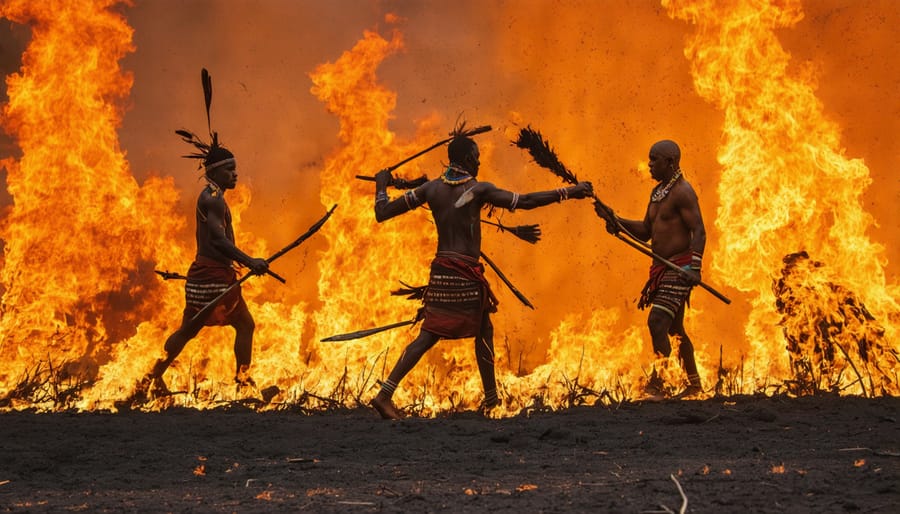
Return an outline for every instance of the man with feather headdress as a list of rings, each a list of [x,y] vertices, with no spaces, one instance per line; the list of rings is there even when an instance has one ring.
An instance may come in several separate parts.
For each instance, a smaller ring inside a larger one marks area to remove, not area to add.
[[[593,192],[590,182],[582,182],[575,186],[549,191],[521,194],[501,189],[490,183],[477,181],[480,152],[474,140],[466,135],[463,124],[456,129],[448,146],[449,166],[440,176],[392,200],[388,197],[387,188],[394,180],[389,170],[382,170],[376,176],[375,216],[378,222],[382,222],[426,204],[431,211],[438,235],[437,254],[432,262],[429,283],[424,293],[424,319],[420,333],[405,349],[371,404],[384,419],[398,419],[403,417],[391,399],[398,385],[425,353],[442,338],[454,339],[475,337],[475,352],[485,396],[483,407],[489,409],[499,405],[494,372],[493,327],[489,314],[496,311],[496,301],[483,274],[485,268],[479,261],[481,254],[481,208],[488,205],[508,209],[532,209],[564,200],[590,197]]]
[[[162,376],[190,340],[196,337],[204,326],[232,326],[235,331],[234,351],[236,360],[235,380],[239,387],[255,385],[248,372],[251,361],[252,345],[255,323],[242,296],[239,285],[230,288],[237,280],[236,263],[249,269],[252,274],[268,273],[268,262],[265,258],[251,257],[236,246],[231,213],[224,197],[225,191],[236,186],[238,175],[234,154],[219,143],[217,133],[210,130],[211,143],[205,143],[197,135],[185,130],[177,130],[177,134],[186,142],[194,146],[197,151],[184,157],[200,160],[207,184],[198,197],[195,213],[197,254],[188,271],[185,289],[186,304],[181,325],[165,342],[165,356],[157,361],[151,371],[138,385],[138,394],[167,394],[168,390]],[[202,76],[208,116],[211,97],[211,83],[208,73],[204,68]],[[195,318],[201,310],[216,299],[220,300],[207,315]],[[217,298],[227,290],[227,294],[222,298]]]

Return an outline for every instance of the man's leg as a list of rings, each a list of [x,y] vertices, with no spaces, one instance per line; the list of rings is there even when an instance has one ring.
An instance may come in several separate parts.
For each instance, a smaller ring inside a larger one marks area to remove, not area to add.
[[[694,354],[694,347],[683,326],[684,314],[683,307],[674,321],[670,330],[680,341],[679,346],[679,357],[683,367],[688,376],[689,386],[678,396],[688,396],[702,392],[702,387],[698,370]]]
[[[651,335],[654,352],[657,356],[665,357],[669,357],[671,353],[671,346],[668,334],[673,322],[672,318],[668,311],[657,306],[653,306],[648,317],[648,327]],[[645,389],[647,393],[655,397],[664,395],[664,383],[654,367],[652,370],[648,385]]]
[[[235,330],[234,352],[236,361],[236,368],[235,381],[239,386],[254,386],[255,384],[248,372],[251,363],[252,355],[253,337],[255,329],[255,323],[245,303],[241,300],[230,317],[230,324]]]
[[[164,347],[166,354],[164,358],[157,360],[150,372],[141,381],[139,385],[140,393],[146,394],[154,391],[158,395],[168,394],[168,389],[162,377],[164,373],[181,352],[189,341],[196,337],[202,327],[190,323],[191,316],[185,315],[179,328],[167,338]]]
[[[483,317],[480,334],[475,338],[475,351],[476,359],[483,386],[485,396],[483,406],[486,410],[498,406],[500,402],[497,394],[495,374],[493,337],[494,333],[492,324],[489,313],[485,312]]]
[[[423,329],[416,339],[407,346],[390,373],[388,379],[382,384],[382,388],[370,404],[386,419],[399,419],[403,417],[393,404],[391,397],[402,379],[412,370],[415,365],[428,350],[436,344],[440,337]]]

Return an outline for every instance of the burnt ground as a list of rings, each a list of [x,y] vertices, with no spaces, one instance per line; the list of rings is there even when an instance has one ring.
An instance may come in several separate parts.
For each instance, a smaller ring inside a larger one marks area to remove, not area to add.
[[[0,512],[259,512],[282,511],[341,512],[652,512],[679,511],[687,498],[687,512],[900,512],[900,398],[818,397],[744,398],[623,404],[616,407],[582,407],[554,413],[537,412],[496,421],[465,412],[435,419],[414,418],[388,423],[366,409],[308,415],[287,411],[259,413],[237,407],[225,410],[64,414],[0,413]]]

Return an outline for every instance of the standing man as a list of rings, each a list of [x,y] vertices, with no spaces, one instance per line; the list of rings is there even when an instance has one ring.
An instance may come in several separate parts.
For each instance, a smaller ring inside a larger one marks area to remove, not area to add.
[[[593,195],[590,182],[582,182],[576,186],[549,191],[521,194],[500,189],[490,183],[477,181],[480,152],[474,140],[464,135],[456,135],[448,145],[449,166],[442,175],[391,201],[386,191],[393,179],[389,170],[382,170],[376,175],[375,216],[380,223],[428,203],[438,234],[437,254],[431,265],[429,283],[424,296],[424,320],[419,335],[407,346],[371,404],[384,419],[400,419],[402,415],[390,399],[398,385],[425,353],[442,338],[453,339],[475,337],[475,354],[485,394],[483,408],[489,409],[499,405],[494,372],[493,327],[489,314],[496,311],[497,302],[483,274],[485,268],[479,261],[481,254],[480,210],[486,205],[510,209],[532,209],[571,198],[585,198]],[[457,127],[456,134],[463,133],[462,127]]]
[[[679,340],[679,357],[688,376],[689,385],[678,397],[692,396],[703,392],[694,356],[694,348],[684,328],[684,309],[689,300],[691,289],[700,282],[701,261],[706,241],[706,234],[696,193],[684,177],[680,168],[680,149],[674,141],[664,140],[654,144],[649,151],[649,166],[651,177],[660,183],[652,191],[644,220],[631,220],[620,218],[596,201],[595,208],[597,214],[606,220],[607,231],[615,235],[620,229],[639,241],[651,241],[652,252],[682,267],[684,272],[676,271],[657,261],[650,268],[650,277],[642,292],[638,307],[643,309],[649,306],[648,326],[651,334],[654,352],[660,356],[667,357],[671,354],[670,333]],[[658,399],[665,395],[664,384],[654,368],[646,389],[647,393]]]
[[[235,331],[234,351],[236,360],[235,380],[239,387],[254,385],[248,371],[251,361],[253,335],[255,324],[241,293],[240,286],[234,287],[204,319],[192,320],[196,314],[237,280],[237,273],[233,265],[235,261],[257,275],[268,272],[268,263],[265,259],[250,257],[236,246],[231,214],[224,197],[225,190],[235,188],[237,181],[236,162],[233,154],[217,143],[217,136],[212,134],[213,142],[203,156],[202,164],[207,185],[199,195],[196,210],[196,234],[197,254],[188,271],[185,289],[186,306],[184,310],[181,325],[165,342],[165,357],[158,360],[150,372],[140,383],[138,394],[167,394],[168,390],[162,376],[190,340],[194,339],[204,326],[232,326]]]

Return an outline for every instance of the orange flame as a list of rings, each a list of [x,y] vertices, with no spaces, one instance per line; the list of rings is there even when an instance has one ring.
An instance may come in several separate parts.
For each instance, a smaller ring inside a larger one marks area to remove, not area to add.
[[[0,408],[113,409],[158,357],[184,306],[180,285],[160,281],[152,270],[191,262],[190,225],[178,205],[180,193],[171,177],[152,177],[141,184],[134,177],[116,136],[133,77],[118,64],[133,49],[131,29],[109,0],[74,2],[0,2],[0,16],[33,27],[20,72],[7,77],[9,102],[3,107],[2,127],[15,138],[22,156],[0,160],[7,173],[7,189],[14,199],[0,226],[4,243],[0,324]],[[664,2],[670,17],[688,22],[692,32],[686,51],[696,92],[724,114],[720,172],[702,197],[717,209],[704,211],[710,236],[703,279],[713,284],[726,284],[747,298],[748,307],[731,306],[749,349],[741,378],[728,392],[754,392],[775,386],[800,395],[826,388],[853,394],[898,394],[896,342],[900,285],[887,283],[885,248],[869,238],[874,218],[862,206],[861,195],[872,180],[864,162],[844,155],[838,125],[824,115],[813,68],[793,66],[775,32],[796,25],[803,16],[799,1]],[[319,204],[303,208],[310,224],[334,203],[340,207],[318,235],[315,252],[317,291],[295,297],[268,289],[264,277],[246,282],[244,293],[257,324],[252,371],[262,389],[252,394],[260,408],[353,406],[367,401],[417,329],[395,330],[357,341],[324,343],[325,336],[411,319],[419,305],[388,293],[401,283],[424,285],[436,241],[429,213],[423,209],[378,225],[373,218],[373,185],[353,178],[401,160],[444,137],[458,114],[430,112],[416,120],[414,135],[403,141],[389,128],[399,95],[378,79],[379,65],[406,46],[396,28],[387,40],[371,30],[340,57],[311,71],[312,93],[339,122],[339,145],[327,158],[320,173]],[[494,277],[492,285],[501,298],[496,347],[503,416],[519,411],[621,401],[637,395],[650,354],[646,326],[633,322],[632,305],[609,302],[610,290],[623,284],[637,293],[642,283],[612,252],[587,204],[547,207],[540,251],[569,266],[535,266],[533,250],[499,243],[486,231],[485,249],[527,294],[535,291],[537,312],[522,309]],[[470,341],[442,341],[401,384],[395,401],[422,415],[476,407],[482,394]],[[234,389],[229,330],[205,329],[165,375],[175,395],[147,406],[155,410],[176,404],[204,409],[245,397]],[[533,113],[482,111],[468,117],[473,124],[491,124],[500,130],[479,139],[485,179],[521,192],[557,187],[522,156],[501,147]],[[253,255],[267,255],[280,245],[241,231],[241,221],[252,201],[251,190],[243,184],[227,194],[242,248]],[[595,162],[591,150],[563,130],[545,131],[572,169]],[[594,185],[637,205],[647,199],[633,192],[636,172],[649,190],[644,163],[626,174]],[[722,380],[716,339],[698,345],[697,358],[706,385]],[[430,157],[405,164],[397,173],[408,178],[435,173],[443,148]],[[712,309],[699,297],[688,315],[688,332],[717,333],[695,321]],[[544,99],[553,111],[568,112],[575,100],[553,90]],[[560,8],[549,27],[585,17],[578,9]],[[662,364],[664,375],[673,383],[685,379],[675,357]],[[504,32],[507,54],[521,56],[518,33]],[[570,74],[574,57],[563,55],[547,65]],[[516,59],[501,59],[500,72],[538,73],[516,69]],[[807,251],[808,261],[788,268],[784,257]],[[590,107],[603,95],[622,94],[623,89],[584,94]],[[388,25],[407,23],[404,15],[385,16]],[[577,37],[567,26],[560,39]]]
[[[896,341],[900,288],[886,283],[884,247],[870,240],[867,232],[874,220],[863,208],[860,197],[871,181],[868,169],[862,160],[848,158],[840,145],[840,128],[824,115],[821,103],[815,96],[816,78],[812,69],[791,70],[790,56],[779,43],[775,30],[795,25],[803,16],[799,0],[792,1],[734,3],[709,1],[678,5],[664,1],[672,15],[697,25],[696,34],[689,40],[687,49],[697,92],[725,112],[724,139],[718,155],[723,168],[718,190],[721,200],[714,222],[722,235],[712,253],[714,277],[752,295],[752,308],[745,331],[752,348],[749,358],[756,371],[757,387],[765,387],[764,380],[791,378],[784,331],[795,330],[813,336],[808,326],[819,321],[802,315],[778,316],[772,283],[780,274],[784,257],[804,250],[814,260],[824,262],[848,289],[860,297],[877,320],[884,324],[884,340]],[[808,294],[801,299],[802,303],[823,302],[821,307],[805,310],[805,314],[818,310],[825,318],[836,312],[830,295]],[[897,352],[889,350],[880,354],[878,366],[897,372]],[[891,395],[900,392],[897,382],[886,376],[883,385]],[[858,377],[845,373],[839,387],[850,385]],[[851,340],[860,334],[847,334]]]

